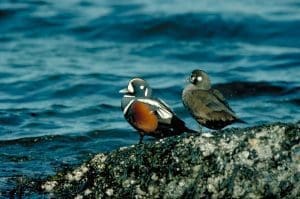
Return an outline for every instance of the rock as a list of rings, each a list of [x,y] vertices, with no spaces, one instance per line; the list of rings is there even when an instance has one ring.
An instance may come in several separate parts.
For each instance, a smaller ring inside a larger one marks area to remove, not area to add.
[[[59,173],[42,184],[42,189],[55,198],[174,198],[186,197],[191,198],[264,198],[270,197],[279,198],[300,198],[300,135],[299,124],[285,124],[278,123],[243,129],[228,129],[216,132],[213,137],[205,137],[200,134],[186,135],[171,137],[148,143],[121,148],[112,152],[97,155],[81,166],[67,173]]]

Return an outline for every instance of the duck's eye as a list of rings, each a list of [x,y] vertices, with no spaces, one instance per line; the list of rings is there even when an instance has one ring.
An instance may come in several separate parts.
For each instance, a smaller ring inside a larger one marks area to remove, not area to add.
[[[197,79],[198,82],[202,81],[203,77],[202,79],[202,76],[198,76]]]
[[[141,89],[143,90],[145,87],[144,85],[141,85],[140,88]]]

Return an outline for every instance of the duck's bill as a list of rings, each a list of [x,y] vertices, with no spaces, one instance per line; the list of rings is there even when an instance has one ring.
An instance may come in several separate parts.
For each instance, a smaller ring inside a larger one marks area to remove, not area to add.
[[[119,93],[123,93],[124,94],[128,93],[128,89],[126,88],[122,89],[119,91]]]

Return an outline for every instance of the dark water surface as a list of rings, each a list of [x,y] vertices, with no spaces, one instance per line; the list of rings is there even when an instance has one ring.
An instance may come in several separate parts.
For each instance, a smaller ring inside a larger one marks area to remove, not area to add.
[[[171,1],[157,0],[153,1],[139,0],[132,1],[52,0],[0,0],[0,7],[0,196],[6,196],[14,186],[14,180],[21,176],[42,177],[52,174],[64,165],[78,164],[98,152],[110,151],[119,147],[137,143],[139,135],[124,121],[120,106],[120,97],[118,90],[126,86],[129,79],[135,76],[143,77],[153,86],[155,95],[165,100],[190,127],[197,129],[197,125],[184,109],[180,99],[187,75],[194,69],[201,68],[209,73],[213,82],[228,98],[229,103],[239,116],[246,120],[250,126],[274,121],[293,122],[300,120],[300,3],[296,0],[281,1],[277,0],[263,2],[254,0],[239,1],[235,0],[225,1],[208,0],[204,1]]]

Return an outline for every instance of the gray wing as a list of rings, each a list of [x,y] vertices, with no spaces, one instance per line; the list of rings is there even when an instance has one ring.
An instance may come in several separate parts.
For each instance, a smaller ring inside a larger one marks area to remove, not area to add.
[[[221,100],[223,96],[222,95],[218,96],[214,95],[212,91],[213,90],[208,90],[194,89],[196,90],[191,90],[185,93],[183,97],[183,102],[184,104],[189,110],[196,119],[201,123],[206,123],[209,121],[231,121],[235,119],[236,117],[233,111],[231,111],[224,102],[224,100]]]
[[[231,111],[232,114],[236,114],[235,113],[229,105],[225,98],[220,91],[219,91],[215,89],[211,89],[211,92],[219,101],[221,103],[230,111]]]

